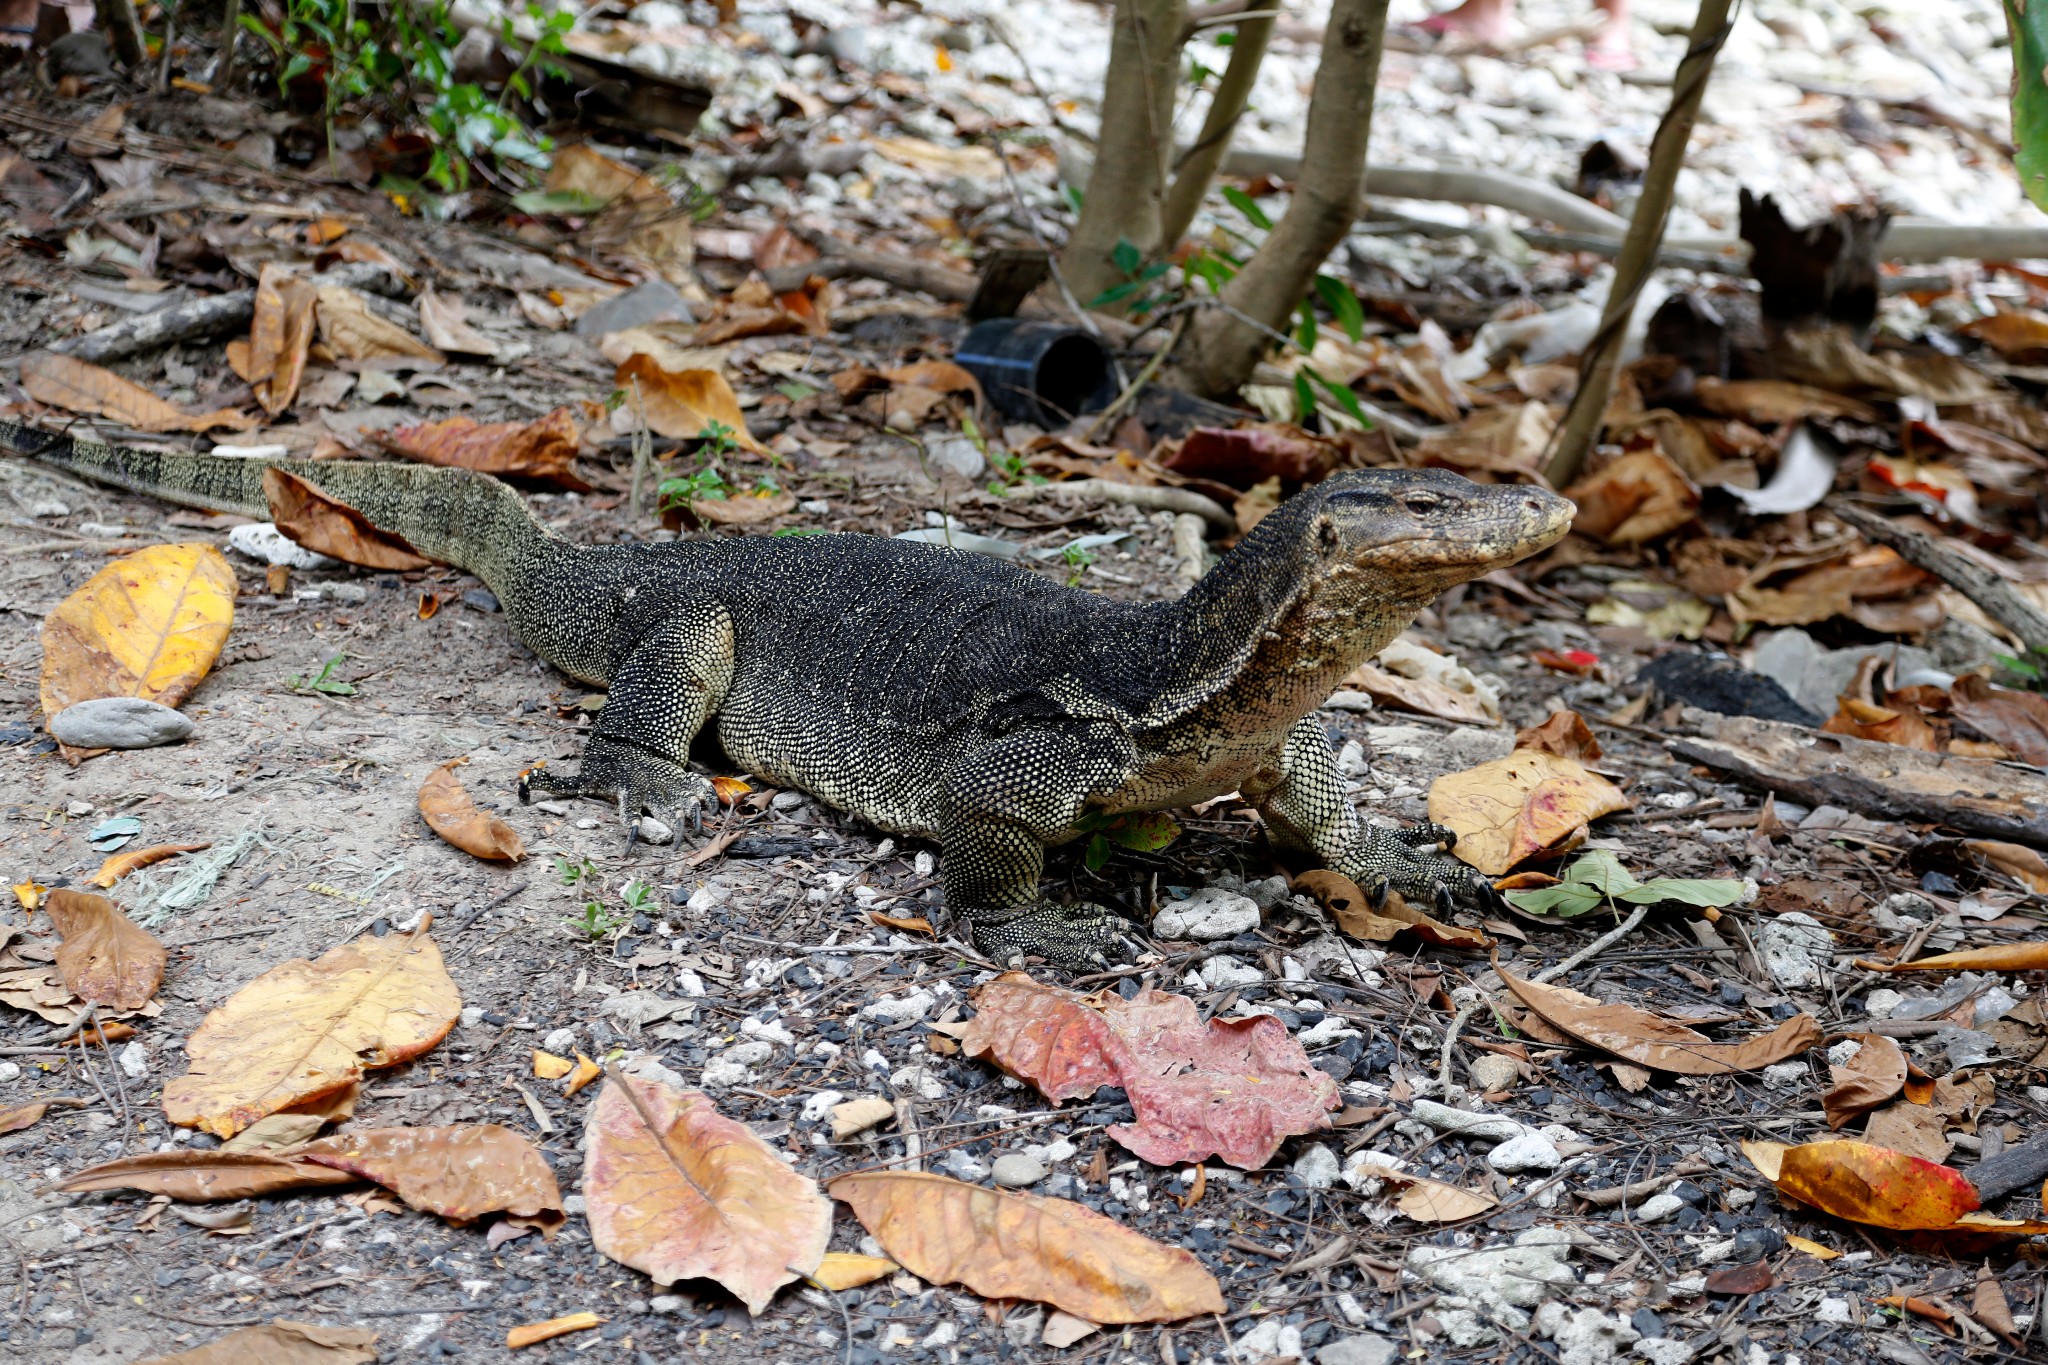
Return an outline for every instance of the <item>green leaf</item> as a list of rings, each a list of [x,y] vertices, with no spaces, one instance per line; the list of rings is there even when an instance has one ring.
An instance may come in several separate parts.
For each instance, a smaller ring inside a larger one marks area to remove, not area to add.
[[[2017,152],[2014,161],[2024,194],[2037,206],[2048,208],[2048,70],[2048,5],[2026,0],[2005,0],[2004,7],[2011,39],[2014,66],[2011,119]]]
[[[1294,376],[1294,384],[1297,416],[1298,420],[1305,421],[1316,413],[1315,395],[1309,379],[1309,373],[1305,368],[1296,372]]]
[[[792,380],[776,384],[777,391],[793,402],[800,402],[822,391],[813,386],[797,381]]]
[[[1143,263],[1143,254],[1137,246],[1127,238],[1119,238],[1112,252],[1112,261],[1119,271],[1128,276],[1135,274]]]
[[[1112,851],[1109,839],[1101,832],[1092,836],[1085,848],[1083,856],[1084,865],[1092,872],[1099,872],[1108,861]]]
[[[1300,323],[1296,331],[1295,340],[1303,352],[1310,352],[1314,348],[1318,333],[1317,319],[1312,307],[1305,299],[1299,308]]]
[[[1645,905],[1671,902],[1704,907],[1722,907],[1740,903],[1746,891],[1745,882],[1734,879],[1680,879],[1658,878],[1616,895],[1615,899],[1632,904]]]
[[[1181,827],[1165,812],[1137,812],[1124,815],[1111,822],[1106,831],[1109,837],[1122,847],[1141,852],[1154,852],[1171,844],[1181,833]]]
[[[1250,194],[1238,188],[1226,186],[1221,192],[1226,201],[1230,204],[1255,227],[1263,231],[1271,231],[1273,223]]]
[[[1602,895],[1618,896],[1637,887],[1639,883],[1620,863],[1613,853],[1603,850],[1592,850],[1581,856],[1565,873],[1564,879],[1567,883],[1587,885]]]
[[[1323,388],[1334,401],[1364,430],[1372,430],[1375,424],[1365,412],[1356,395],[1349,387],[1337,384],[1310,366],[1303,365],[1296,375],[1305,375]]]
[[[1141,287],[1141,281],[1130,280],[1108,288],[1087,304],[1090,309],[1100,308],[1132,295]]]
[[[1333,276],[1318,274],[1314,282],[1316,292],[1330,309],[1337,323],[1351,341],[1358,342],[1362,340],[1365,317],[1363,306],[1349,285]]]
[[[1513,890],[1502,893],[1512,905],[1528,914],[1554,913],[1560,917],[1574,917],[1598,908],[1603,900],[1598,892],[1587,886],[1568,882],[1557,885],[1526,890]]]

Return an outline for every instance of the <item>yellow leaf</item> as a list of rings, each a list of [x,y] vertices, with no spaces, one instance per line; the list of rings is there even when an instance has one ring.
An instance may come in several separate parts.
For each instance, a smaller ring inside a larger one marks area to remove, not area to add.
[[[418,790],[418,806],[428,825],[446,842],[482,860],[516,862],[525,856],[523,842],[505,821],[476,807],[452,769],[468,761],[465,756],[437,767]]]
[[[1519,750],[1508,757],[1435,779],[1428,797],[1428,819],[1457,833],[1456,857],[1491,877],[1501,875],[1534,856],[1570,851],[1584,839],[1589,821],[1630,807],[1630,801],[1615,785],[1571,759],[1533,750]]]
[[[21,383],[35,400],[75,412],[97,414],[139,430],[158,432],[186,431],[195,432],[218,428],[245,430],[257,425],[257,418],[229,409],[199,414],[186,413],[136,384],[111,371],[75,358],[46,351],[37,351],[21,362]]]
[[[537,1049],[532,1052],[532,1068],[536,1077],[546,1080],[559,1079],[569,1074],[575,1065],[569,1059]]]
[[[582,1311],[539,1322],[517,1326],[509,1330],[506,1337],[507,1348],[517,1349],[567,1334],[600,1326],[605,1321],[593,1312]]]
[[[860,1287],[901,1269],[897,1263],[887,1258],[840,1252],[827,1252],[812,1278],[829,1290],[836,1291]]]
[[[1797,1235],[1787,1234],[1786,1240],[1790,1248],[1824,1261],[1838,1258],[1842,1253],[1830,1249],[1818,1243]]]
[[[40,907],[43,897],[47,894],[48,888],[32,880],[12,885],[12,890],[22,908],[26,911],[33,912]]]
[[[100,697],[138,696],[176,708],[208,673],[226,640],[233,618],[235,575],[221,554],[209,544],[154,545],[104,567],[48,614],[42,629],[41,702],[50,717],[76,702]]]
[[[98,871],[89,879],[90,884],[103,888],[110,888],[119,880],[137,870],[185,853],[204,850],[211,847],[210,843],[162,845],[117,853],[109,856]]]
[[[367,936],[310,961],[295,958],[256,978],[208,1016],[185,1044],[190,1070],[164,1086],[163,1105],[170,1122],[228,1138],[260,1117],[277,1112],[325,1112],[331,1105],[350,1102],[366,1070],[394,1066],[425,1053],[444,1037],[460,1016],[460,993],[445,969],[438,947],[424,934]]]
[[[603,1074],[602,1067],[584,1054],[577,1052],[575,1068],[569,1075],[564,1091],[565,1097],[573,1096],[585,1088]]]

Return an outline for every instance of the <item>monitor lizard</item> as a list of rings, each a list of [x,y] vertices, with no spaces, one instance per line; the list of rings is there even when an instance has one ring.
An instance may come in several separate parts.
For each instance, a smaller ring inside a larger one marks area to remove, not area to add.
[[[392,463],[224,458],[115,448],[0,421],[0,444],[98,482],[182,504],[264,518],[263,467],[272,462],[348,504],[428,557],[475,573],[500,600],[514,635],[552,666],[609,694],[573,774],[537,766],[521,778],[520,794],[602,797],[636,830],[644,811],[675,831],[716,803],[711,781],[690,766],[692,744],[770,782],[802,790],[887,832],[939,840],[945,900],[979,949],[1006,963],[1030,954],[1064,969],[1103,964],[1125,943],[1122,916],[1097,904],[1056,904],[1040,891],[1045,852],[1118,814],[1186,806],[1237,790],[1258,812],[1278,852],[1318,858],[1381,900],[1391,893],[1440,908],[1492,903],[1488,881],[1449,855],[1450,834],[1430,824],[1393,832],[1360,822],[1314,713],[1350,671],[1373,656],[1446,588],[1521,560],[1565,535],[1575,507],[1542,488],[1475,483],[1440,469],[1340,471],[1273,510],[1180,599],[1142,603],[1114,601],[976,553],[868,535],[712,538],[652,544],[574,545],[541,526],[515,488],[474,471]]]

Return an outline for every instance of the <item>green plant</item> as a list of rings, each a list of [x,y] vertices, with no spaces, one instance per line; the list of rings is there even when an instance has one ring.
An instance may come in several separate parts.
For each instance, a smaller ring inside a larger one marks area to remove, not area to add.
[[[1087,568],[1095,562],[1097,557],[1094,552],[1077,544],[1069,544],[1062,549],[1060,557],[1069,570],[1066,585],[1070,587],[1077,586],[1085,575]]]
[[[563,924],[591,941],[604,938],[627,923],[630,917],[615,914],[603,902],[594,900],[583,903],[581,917],[563,919]]]
[[[335,696],[355,696],[358,690],[353,684],[333,677],[333,673],[345,658],[345,654],[339,652],[327,659],[317,675],[292,675],[286,679],[287,686],[298,692],[312,692]]]
[[[1127,238],[1119,238],[1111,254],[1112,263],[1123,276],[1121,281],[1102,291],[1086,305],[1094,310],[1122,303],[1134,317],[1142,316],[1171,301],[1172,290],[1167,286],[1138,298],[1133,297],[1166,277],[1172,266],[1166,261],[1145,262],[1142,250]]]
[[[2048,652],[2028,649],[2024,657],[2001,654],[1993,657],[2002,675],[1997,681],[2005,685],[2028,691],[2048,692]]]
[[[637,912],[643,912],[653,907],[656,901],[656,890],[652,885],[644,881],[636,879],[627,883],[621,890],[621,900],[627,909]]]
[[[599,880],[600,873],[587,857],[574,861],[557,854],[552,860],[564,887],[592,883]]]
[[[1594,849],[1575,861],[1558,884],[1529,890],[1513,890],[1503,893],[1512,905],[1529,914],[1554,914],[1560,917],[1577,917],[1610,902],[1644,905],[1672,902],[1703,907],[1720,907],[1739,903],[1748,891],[1744,881],[1733,879],[1688,879],[1658,878],[1639,883],[1610,852]]]
[[[1165,812],[1135,812],[1112,817],[1095,813],[1085,814],[1075,827],[1090,836],[1083,853],[1083,864],[1092,872],[1099,871],[1107,862],[1116,846],[1140,852],[1154,852],[1169,846],[1181,833],[1181,827]]]

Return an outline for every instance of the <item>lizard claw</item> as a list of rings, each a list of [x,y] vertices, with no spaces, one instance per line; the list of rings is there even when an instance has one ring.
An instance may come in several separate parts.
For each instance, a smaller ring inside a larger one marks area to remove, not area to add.
[[[1376,905],[1384,902],[1391,891],[1411,903],[1431,906],[1437,915],[1446,915],[1461,908],[1483,912],[1498,910],[1502,900],[1487,877],[1447,854],[1456,841],[1456,833],[1437,825],[1423,824],[1400,830],[1367,829],[1360,853],[1350,865],[1340,869],[1355,880]]]
[[[626,851],[629,856],[639,842],[667,843],[688,824],[702,832],[702,810],[717,799],[710,780],[649,752],[594,736],[586,747],[578,773],[558,776],[538,763],[520,776],[519,793],[522,803],[530,801],[533,792],[559,796],[600,798],[613,802],[628,831]],[[643,829],[643,811],[666,831],[666,836]]]
[[[1019,967],[1026,956],[1038,957],[1057,970],[1076,972],[1109,967],[1117,957],[1127,956],[1132,946],[1124,931],[1124,917],[1102,906],[1086,902],[1068,905],[1042,901],[1027,906],[967,911],[962,916],[974,944],[1004,966]]]

